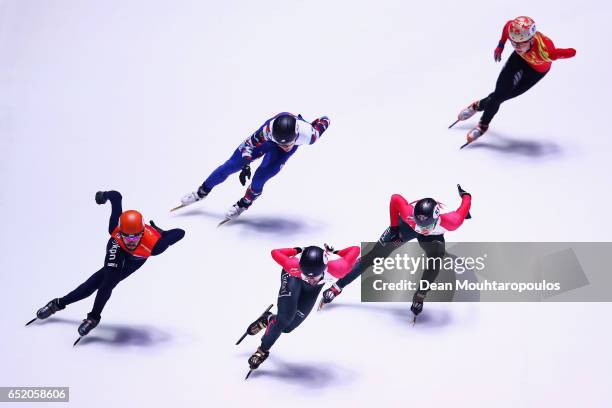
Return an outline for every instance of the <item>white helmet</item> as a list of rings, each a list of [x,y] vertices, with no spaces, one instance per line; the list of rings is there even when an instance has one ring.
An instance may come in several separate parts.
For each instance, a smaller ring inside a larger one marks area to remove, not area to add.
[[[520,43],[528,41],[533,38],[537,30],[534,20],[532,18],[525,16],[520,16],[511,21],[509,28],[509,36],[512,41],[516,43]]]

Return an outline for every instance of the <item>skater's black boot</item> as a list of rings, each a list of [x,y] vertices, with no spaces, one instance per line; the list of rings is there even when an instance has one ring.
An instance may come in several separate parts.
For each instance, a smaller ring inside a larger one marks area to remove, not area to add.
[[[58,311],[62,310],[66,307],[61,304],[59,298],[56,298],[47,303],[47,304],[38,310],[36,314],[38,319],[45,319],[49,317]]]
[[[254,354],[249,358],[248,362],[251,370],[255,370],[256,369],[267,359],[269,355],[269,351],[265,351],[258,347],[258,348]]]
[[[89,317],[85,319],[84,319],[82,323],[80,325],[78,329],[78,332],[80,336],[85,336],[98,325],[100,320]]]
[[[262,330],[268,327],[270,321],[273,317],[272,313],[266,310],[259,318],[249,325],[247,329],[247,334],[252,335],[256,334]]]
[[[423,303],[426,296],[426,293],[421,292],[417,292],[414,296],[412,305],[410,309],[414,316],[413,323],[417,322],[416,321],[417,316],[422,312],[423,308]]]

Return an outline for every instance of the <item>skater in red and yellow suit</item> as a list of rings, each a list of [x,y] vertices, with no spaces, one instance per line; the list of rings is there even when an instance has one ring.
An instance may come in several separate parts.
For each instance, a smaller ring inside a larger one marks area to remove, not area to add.
[[[502,35],[494,52],[494,58],[497,62],[501,61],[501,57],[506,41],[510,40],[514,50],[501,71],[497,80],[495,90],[485,98],[475,101],[459,113],[458,120],[462,121],[470,118],[477,112],[484,112],[477,126],[470,130],[467,135],[467,141],[471,142],[483,135],[487,130],[491,121],[502,103],[524,93],[532,87],[548,73],[554,61],[558,59],[573,58],[576,54],[576,50],[572,48],[556,48],[552,40],[537,30],[535,23],[530,17],[521,16],[507,22],[503,28]]]

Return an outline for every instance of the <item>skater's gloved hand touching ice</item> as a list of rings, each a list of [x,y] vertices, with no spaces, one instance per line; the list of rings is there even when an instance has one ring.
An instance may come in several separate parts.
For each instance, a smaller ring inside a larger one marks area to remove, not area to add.
[[[504,43],[500,42],[494,51],[494,59],[496,62],[500,62],[504,47]]]
[[[335,282],[331,287],[325,290],[322,295],[322,302],[323,304],[327,304],[331,302],[342,292],[342,288],[340,288]]]
[[[242,168],[242,169],[239,175],[239,179],[242,186],[246,185],[246,180],[249,179],[250,181],[251,177],[251,171],[249,163],[246,163]]]

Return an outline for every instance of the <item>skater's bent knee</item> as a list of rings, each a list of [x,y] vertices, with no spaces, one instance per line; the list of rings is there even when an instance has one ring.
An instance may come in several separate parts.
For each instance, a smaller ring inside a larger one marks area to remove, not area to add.
[[[293,331],[294,329],[294,327],[287,327],[283,329],[282,332],[285,333],[289,333]]]
[[[290,325],[293,320],[293,317],[288,318],[282,317],[284,318],[279,318],[277,315],[275,324],[276,324],[282,329],[283,333],[287,327]]]

